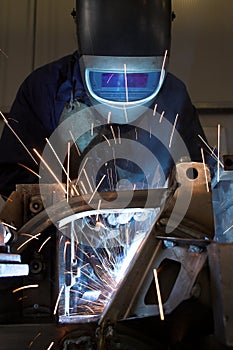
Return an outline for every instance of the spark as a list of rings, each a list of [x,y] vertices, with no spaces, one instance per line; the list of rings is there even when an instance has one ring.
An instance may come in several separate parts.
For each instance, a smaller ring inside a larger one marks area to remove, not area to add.
[[[123,107],[126,121],[127,124],[128,122],[128,118],[126,106],[124,105]]]
[[[94,132],[94,123],[92,121],[91,126],[91,136],[93,136]]]
[[[84,194],[87,194],[88,192],[83,182],[84,181],[80,181],[80,183],[83,189]]]
[[[10,197],[5,196],[7,195],[1,194],[0,194],[2,197],[8,201],[13,202],[12,198],[11,200]]]
[[[115,150],[116,149],[112,148],[113,156],[114,163],[115,177],[117,183],[118,181],[118,176],[117,172],[116,159]]]
[[[76,245],[76,248],[78,246],[79,242],[78,236],[74,227],[73,232]]]
[[[38,250],[38,252],[40,252],[45,244],[51,239],[51,236],[49,236],[42,244]]]
[[[220,124],[218,124],[217,129],[217,153],[218,151],[217,159],[218,157],[217,166],[217,182],[219,182],[220,178],[220,134],[221,130],[220,128]]]
[[[107,137],[103,134],[102,135],[105,139],[107,142],[109,146],[111,146],[110,142]]]
[[[175,118],[174,124],[173,125],[172,132],[170,138],[169,145],[169,149],[171,146],[172,140],[176,125],[178,118],[178,113]]]
[[[17,123],[19,123],[19,121],[13,118],[9,117],[8,120],[11,120]]]
[[[126,68],[126,64],[124,64],[124,76],[125,84],[126,98],[126,102],[128,102],[128,86],[127,77]]]
[[[26,235],[30,236],[30,238],[19,246],[17,249],[18,252],[24,245],[28,244],[31,240],[36,239],[38,240],[38,236],[42,235],[40,234],[42,233],[39,233],[35,235],[23,234],[21,235],[25,235],[26,237]]]
[[[58,306],[61,296],[62,293],[64,289],[64,285],[63,284],[59,292],[55,305],[53,313],[55,316],[57,311]]]
[[[71,244],[71,242],[67,241],[66,241],[64,246],[64,250],[63,254],[64,252],[63,257],[64,263],[66,260],[66,254],[67,246]]]
[[[19,297],[17,300],[17,302],[21,302],[20,301],[28,299],[28,297],[26,294],[25,296]]]
[[[114,74],[113,72],[109,77],[107,81],[107,84],[109,84],[110,80],[113,78]]]
[[[121,143],[121,133],[119,125],[117,128],[118,128],[118,139],[120,145]]]
[[[61,244],[64,237],[65,236],[61,236],[59,240],[59,246]]]
[[[69,185],[70,179],[69,179],[70,163],[70,142],[68,142],[67,147],[67,178],[66,187],[67,185],[66,192],[67,190],[66,195],[66,197],[68,203],[69,197]]]
[[[162,72],[164,69],[165,64],[168,50],[165,50],[164,58],[163,61],[161,69],[161,75],[162,73]],[[161,76],[160,74],[160,78],[161,80]]]
[[[98,286],[102,287],[102,285],[96,280],[88,274],[86,274],[83,270],[82,274],[83,273],[85,277],[86,277],[91,281],[93,282]],[[112,286],[108,284],[108,287],[112,290],[114,290],[114,287],[110,287]],[[110,297],[109,297],[106,295],[105,295],[102,293],[106,299],[110,299]],[[101,281],[103,281],[100,277],[99,275],[100,282]],[[93,288],[94,290],[97,290],[96,288],[94,289],[94,286]]]
[[[19,235],[24,236],[25,236],[37,239],[38,241],[38,238],[36,236],[40,235],[42,233],[40,233],[35,236],[31,234],[27,233],[22,233]]]
[[[156,286],[156,288],[158,300],[160,315],[160,319],[163,320],[164,320],[164,316],[163,307],[161,296],[159,284],[158,278],[157,271],[156,269],[153,269],[155,282]]]
[[[96,287],[90,284],[91,283],[86,284],[81,282],[78,282],[78,285],[85,288],[90,290],[91,291],[97,291],[103,286],[96,280],[94,280],[94,281],[96,285]],[[78,292],[77,290],[76,292]]]
[[[34,147],[33,150],[37,155],[42,162],[46,167],[50,173],[58,183],[66,195],[66,191],[63,185],[60,181],[56,176],[52,170],[39,153]]]
[[[0,221],[1,225],[2,223],[3,225],[8,227],[14,230],[18,230],[17,229],[16,227],[2,221]]]
[[[100,209],[101,203],[101,199],[99,199],[97,210],[98,212]],[[97,213],[96,218],[97,223],[99,219],[99,213]]]
[[[81,156],[81,153],[78,147],[78,144],[77,144],[71,131],[69,131],[70,134],[73,142],[77,151],[78,155]]]
[[[84,169],[86,164],[88,160],[88,157],[86,157],[84,161],[83,165],[79,173],[78,177],[76,181],[76,186],[78,182]]]
[[[12,293],[15,293],[22,290],[32,288],[37,288],[40,286],[37,284],[30,284],[32,285],[27,285],[17,288],[12,291]]]
[[[92,244],[89,239],[87,235],[83,232],[83,234],[85,238],[88,242],[89,244],[92,248],[99,260],[101,260],[101,258],[97,251],[96,251],[95,247],[92,246]],[[79,250],[85,254],[83,255],[86,255],[89,259],[89,255],[83,251],[79,246],[78,248]]]
[[[14,130],[9,124],[8,121],[2,112],[0,110],[0,115],[1,115],[4,121],[7,126],[11,131],[23,147],[35,163],[38,165],[38,163],[29,150],[17,134]]]
[[[46,350],[50,350],[53,346],[55,343],[52,341]]]
[[[206,188],[208,193],[210,191],[209,188],[209,186],[207,176],[206,166],[205,161],[203,148],[201,148],[202,162],[203,160],[204,171],[206,183]]]
[[[233,229],[233,225],[232,225],[224,231],[223,234],[226,234],[232,227]]]
[[[108,177],[109,188],[110,186],[111,191],[113,191],[114,185],[113,187],[113,182],[112,169],[111,168],[109,169],[108,167],[107,171]]]
[[[46,137],[46,141],[51,149],[56,158],[61,166],[67,177],[68,177],[68,176],[67,172],[62,163],[53,147],[48,139]]]
[[[86,171],[84,167],[83,170],[83,171],[89,186],[91,191],[93,191],[91,184],[91,183],[88,176]]]
[[[116,140],[116,138],[114,130],[111,124],[110,127],[113,137],[115,144],[117,143]]]
[[[85,309],[86,307],[89,311],[90,312],[93,314],[96,312],[92,309],[90,309],[92,308],[87,305],[85,305]],[[86,300],[82,298],[80,299],[88,302],[88,300]],[[98,304],[97,303],[97,305],[98,305]]]
[[[161,114],[159,121],[159,123],[161,123],[164,115],[165,113],[165,112],[164,110]]]
[[[214,148],[211,148],[208,144],[201,136],[201,135],[198,134],[198,136],[201,140],[206,146],[210,151],[211,152],[211,156],[217,160],[218,162],[218,157],[216,156],[214,152]],[[222,167],[224,167],[224,166],[222,162],[221,163],[219,158],[219,162]]]
[[[0,51],[6,58],[10,58],[9,57],[1,48]]]
[[[135,139],[138,140],[138,136],[137,129],[135,126]]]
[[[107,123],[110,124],[111,112],[111,111],[108,112]]]
[[[35,175],[39,178],[41,178],[41,176],[30,168],[24,165],[25,164],[17,163],[18,165],[26,169]]]
[[[80,195],[77,189],[77,185],[75,184],[71,184],[71,187],[76,194],[77,195],[79,196]],[[74,195],[74,193],[71,194]]]
[[[157,105],[156,103],[153,110],[153,116],[155,116],[156,115]]]
[[[29,344],[28,348],[30,349],[35,341],[39,336],[41,336],[42,333],[40,331],[32,340]]]

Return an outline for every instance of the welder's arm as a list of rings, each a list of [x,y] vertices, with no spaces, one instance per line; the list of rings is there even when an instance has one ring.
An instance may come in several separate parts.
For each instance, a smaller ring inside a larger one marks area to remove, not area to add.
[[[18,92],[8,117],[8,125],[5,124],[0,143],[0,195],[7,196],[15,189],[15,185],[19,183],[34,183],[38,181],[38,177],[29,170],[26,167],[38,173],[38,160],[33,150],[35,147],[40,153],[43,149],[45,140],[49,133],[42,122],[43,115],[39,115],[41,112],[43,104],[43,91],[37,95],[40,101],[35,101],[35,88],[30,85],[30,81],[25,81],[20,88]],[[14,135],[17,134],[18,138]]]

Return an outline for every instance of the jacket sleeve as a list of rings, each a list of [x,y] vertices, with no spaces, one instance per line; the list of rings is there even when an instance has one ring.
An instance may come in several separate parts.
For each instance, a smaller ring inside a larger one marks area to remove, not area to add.
[[[57,97],[57,92],[64,79],[60,73],[60,62],[55,64],[50,64],[36,70],[27,77],[18,90],[16,97],[9,114],[7,117],[8,123],[5,124],[0,143],[0,195],[7,196],[15,189],[15,185],[21,183],[37,183],[39,178],[32,171],[38,173],[39,166],[38,164],[39,160],[32,148],[36,148],[39,153],[42,153],[45,143],[45,138],[49,137],[56,127],[58,116],[65,103],[65,96],[62,100]]]

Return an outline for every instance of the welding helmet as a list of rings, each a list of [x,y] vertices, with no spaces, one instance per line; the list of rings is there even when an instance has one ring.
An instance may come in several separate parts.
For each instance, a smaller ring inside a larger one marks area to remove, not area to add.
[[[165,77],[170,49],[171,33],[171,0],[110,0],[76,0],[76,15],[78,46],[80,57],[80,67],[85,88],[93,105],[103,117],[110,117],[111,122],[120,124],[131,122],[139,117],[146,106],[150,106],[161,88]]]

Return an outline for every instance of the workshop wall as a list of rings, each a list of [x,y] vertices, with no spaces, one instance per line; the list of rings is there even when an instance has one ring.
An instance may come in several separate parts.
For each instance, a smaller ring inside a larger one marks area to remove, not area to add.
[[[233,139],[229,134],[233,124],[233,42],[232,38],[233,32],[233,0],[173,0],[173,9],[176,15],[173,25],[170,70],[182,79],[186,84],[190,93],[193,103],[202,110],[201,115],[201,120],[203,124],[211,134],[211,141],[214,133],[213,129],[220,122],[224,135],[227,152],[233,152]],[[75,25],[70,13],[75,5],[75,0],[0,0],[0,107],[3,112],[8,112],[20,84],[33,69],[55,59],[74,51],[76,47]],[[217,111],[214,116],[208,112],[212,109]]]

